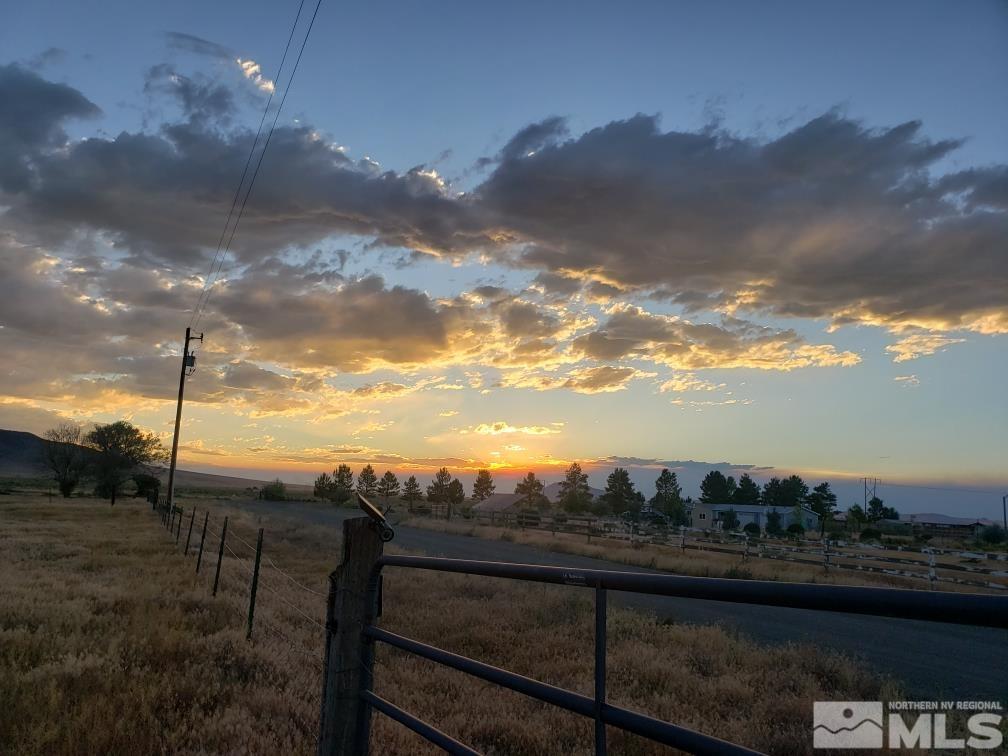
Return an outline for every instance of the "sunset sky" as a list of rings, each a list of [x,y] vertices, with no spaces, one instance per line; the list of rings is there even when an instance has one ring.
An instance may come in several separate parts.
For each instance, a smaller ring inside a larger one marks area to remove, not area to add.
[[[370,3],[324,0],[239,229],[197,328],[207,334],[187,389],[180,457],[182,467],[302,481],[342,461],[423,473],[444,464],[464,475],[489,466],[504,476],[534,468],[553,481],[572,459],[588,465],[598,486],[614,463],[630,464],[643,482],[665,464],[681,465],[688,483],[711,462],[767,474],[798,471],[815,480],[877,476],[892,484],[1000,489],[1008,484],[1008,129],[1008,6],[1000,2],[946,3]],[[270,89],[279,103],[294,53],[275,79],[297,3],[102,3],[37,2],[5,8],[0,43],[0,427],[41,431],[63,417],[87,423],[127,417],[170,440],[182,335],[198,300]],[[949,493],[947,510],[1000,513],[1000,494],[959,500]],[[886,499],[913,510],[924,494],[893,486]],[[294,51],[315,6],[306,1]]]

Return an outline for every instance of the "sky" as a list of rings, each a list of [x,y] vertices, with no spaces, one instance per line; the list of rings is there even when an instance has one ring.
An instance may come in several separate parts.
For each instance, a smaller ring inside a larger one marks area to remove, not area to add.
[[[84,424],[128,418],[170,440],[182,333],[191,320],[205,335],[187,391],[180,447],[182,467],[304,481],[342,461],[426,476],[443,463],[467,481],[482,466],[494,470],[502,490],[529,468],[554,481],[577,459],[600,487],[613,465],[627,465],[647,493],[662,466],[677,469],[691,494],[709,467],[762,477],[793,472],[837,483],[843,505],[861,498],[863,475],[882,479],[884,499],[908,511],[999,514],[1006,473],[1008,325],[1008,7],[999,2],[787,3],[341,3],[322,1],[292,86],[286,84],[315,4],[307,1],[277,76],[298,3],[104,3],[100,13],[80,3],[42,2],[9,8],[0,35],[0,191],[0,427],[40,431],[66,418]],[[260,171],[218,276],[211,266],[266,103],[266,128],[278,116]]]

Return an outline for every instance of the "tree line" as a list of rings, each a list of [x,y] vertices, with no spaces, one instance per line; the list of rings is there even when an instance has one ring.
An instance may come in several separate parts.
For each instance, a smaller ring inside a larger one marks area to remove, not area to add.
[[[693,498],[684,496],[676,472],[663,468],[655,481],[655,494],[649,500],[636,488],[626,468],[617,467],[608,475],[604,491],[597,498],[591,491],[586,474],[578,462],[574,462],[568,467],[560,484],[556,504],[566,512],[573,514],[622,515],[639,516],[645,509],[661,513],[675,526],[689,524],[689,508]],[[415,475],[410,475],[402,486],[394,473],[387,469],[380,479],[370,463],[362,469],[354,483],[354,473],[348,465],[341,464],[331,474],[323,473],[315,480],[315,495],[338,504],[347,503],[355,491],[367,497],[379,497],[387,501],[397,498],[407,502],[411,510],[416,502],[442,503],[458,508],[467,502],[464,485],[444,467],[438,470],[424,493]],[[737,480],[717,470],[710,470],[701,482],[699,502],[713,504],[763,505],[789,509],[807,507],[819,515],[823,523],[836,512],[837,497],[826,480],[811,488],[798,474],[783,478],[773,477],[761,486],[746,472]],[[520,496],[519,503],[522,509],[545,508],[553,505],[544,494],[545,484],[531,471],[516,483],[514,493]],[[847,514],[856,523],[874,522],[884,519],[898,519],[899,513],[874,496],[866,509],[854,504]],[[489,470],[481,469],[477,474],[469,502],[478,503],[495,493],[496,486]],[[729,521],[734,512],[728,511]]]
[[[86,434],[80,426],[72,423],[64,423],[48,430],[43,435],[42,456],[61,494],[68,499],[84,482],[93,482],[95,497],[110,499],[112,506],[130,480],[135,484],[135,495],[156,499],[160,488],[160,479],[145,469],[145,465],[166,460],[169,454],[156,435],[144,431],[124,420],[108,424],[98,424]]]

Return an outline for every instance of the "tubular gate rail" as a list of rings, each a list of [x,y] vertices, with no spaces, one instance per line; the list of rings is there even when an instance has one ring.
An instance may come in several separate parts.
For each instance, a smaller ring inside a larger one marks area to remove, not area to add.
[[[901,589],[784,583],[530,565],[417,556],[382,555],[380,528],[388,525],[360,518],[344,521],[343,561],[330,577],[325,669],[318,755],[368,753],[371,709],[385,714],[451,754],[476,754],[472,749],[377,695],[372,689],[372,670],[376,643],[386,644],[594,720],[595,754],[606,754],[606,726],[611,726],[684,751],[699,754],[754,754],[753,750],[606,702],[607,592],[611,590],[674,597],[680,597],[1002,628],[1008,628],[1008,597],[977,594],[936,593]],[[382,571],[386,567],[430,570],[571,586],[594,589],[595,604],[594,697],[588,697],[392,633],[376,625],[380,610]],[[373,521],[382,517],[378,512],[369,512]]]

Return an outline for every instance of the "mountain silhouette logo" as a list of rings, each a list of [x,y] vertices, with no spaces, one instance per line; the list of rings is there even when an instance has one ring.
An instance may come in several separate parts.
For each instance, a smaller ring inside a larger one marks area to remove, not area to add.
[[[813,714],[813,748],[844,748],[848,749],[869,748],[879,749],[883,747],[883,704],[879,702],[815,702]]]

